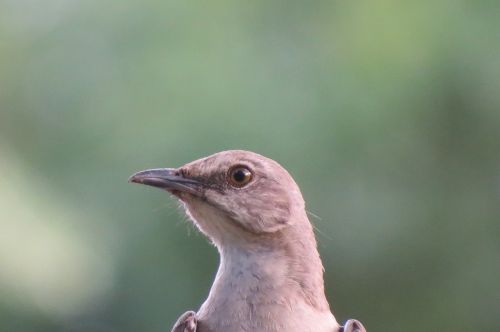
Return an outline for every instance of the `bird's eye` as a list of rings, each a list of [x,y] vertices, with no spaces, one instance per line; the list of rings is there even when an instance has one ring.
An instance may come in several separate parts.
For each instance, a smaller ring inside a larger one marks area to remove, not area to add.
[[[235,187],[242,187],[246,185],[251,181],[253,176],[251,171],[247,168],[243,166],[237,166],[232,168],[231,168],[228,173],[228,180],[231,185]]]

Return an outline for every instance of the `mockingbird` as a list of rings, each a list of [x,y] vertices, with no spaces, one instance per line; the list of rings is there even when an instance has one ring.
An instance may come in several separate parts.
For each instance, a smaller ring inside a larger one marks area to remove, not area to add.
[[[164,189],[182,202],[188,215],[203,234],[211,240],[220,253],[220,265],[208,297],[197,313],[189,311],[182,315],[174,325],[171,332],[365,332],[363,325],[358,320],[348,320],[343,327],[338,324],[331,311],[324,293],[323,269],[312,226],[306,214],[304,201],[298,186],[288,172],[276,162],[253,152],[235,150],[222,152],[189,163],[179,168],[150,169],[136,173],[130,177],[130,181]]]

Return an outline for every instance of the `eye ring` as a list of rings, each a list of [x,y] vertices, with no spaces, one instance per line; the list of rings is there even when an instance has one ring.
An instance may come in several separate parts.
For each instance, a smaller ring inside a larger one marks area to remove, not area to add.
[[[227,178],[230,185],[237,188],[241,188],[247,185],[253,178],[253,173],[246,166],[240,165],[236,165],[238,166],[231,167],[228,172]]]

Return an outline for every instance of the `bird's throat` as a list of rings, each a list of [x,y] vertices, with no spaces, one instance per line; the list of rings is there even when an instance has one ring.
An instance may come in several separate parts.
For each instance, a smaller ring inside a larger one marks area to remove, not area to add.
[[[208,298],[200,309],[199,314],[200,321],[210,327],[209,331],[242,331],[240,324],[256,324],[247,326],[248,330],[259,330],[259,325],[271,321],[282,327],[275,331],[290,330],[291,324],[297,326],[299,320],[307,320],[317,316],[319,321],[329,321],[332,326],[336,324],[324,294],[322,266],[315,248],[316,257],[307,257],[288,251],[286,246],[281,250],[261,248],[256,248],[252,251],[233,248],[226,248],[220,250],[221,260],[217,275]],[[217,317],[221,314],[225,314],[227,326],[222,326],[220,321],[215,321],[211,317]]]
[[[323,267],[316,246],[313,234],[301,234],[300,238],[289,237],[281,242],[273,241],[273,247],[260,244],[252,247],[243,248],[239,247],[229,247],[219,248],[220,254],[220,265],[208,300],[217,301],[214,296],[223,297],[236,302],[243,301],[252,305],[264,305],[269,301],[280,301],[284,304],[289,305],[302,302],[319,310],[329,311],[329,306],[324,294],[323,275]],[[277,296],[270,296],[275,292]]]

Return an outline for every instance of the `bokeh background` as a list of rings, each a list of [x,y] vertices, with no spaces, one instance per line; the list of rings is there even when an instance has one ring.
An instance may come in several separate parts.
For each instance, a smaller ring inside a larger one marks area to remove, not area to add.
[[[169,331],[176,317],[187,309],[196,309],[206,297],[218,264],[217,251],[190,225],[174,200],[158,190],[127,184],[127,177],[143,168],[176,166],[223,149],[240,148],[257,151],[286,165],[301,187],[318,231],[319,246],[325,264],[327,294],[339,322],[351,317],[361,318],[370,331],[500,331],[500,3],[493,1],[158,1],[0,0],[0,332]]]

